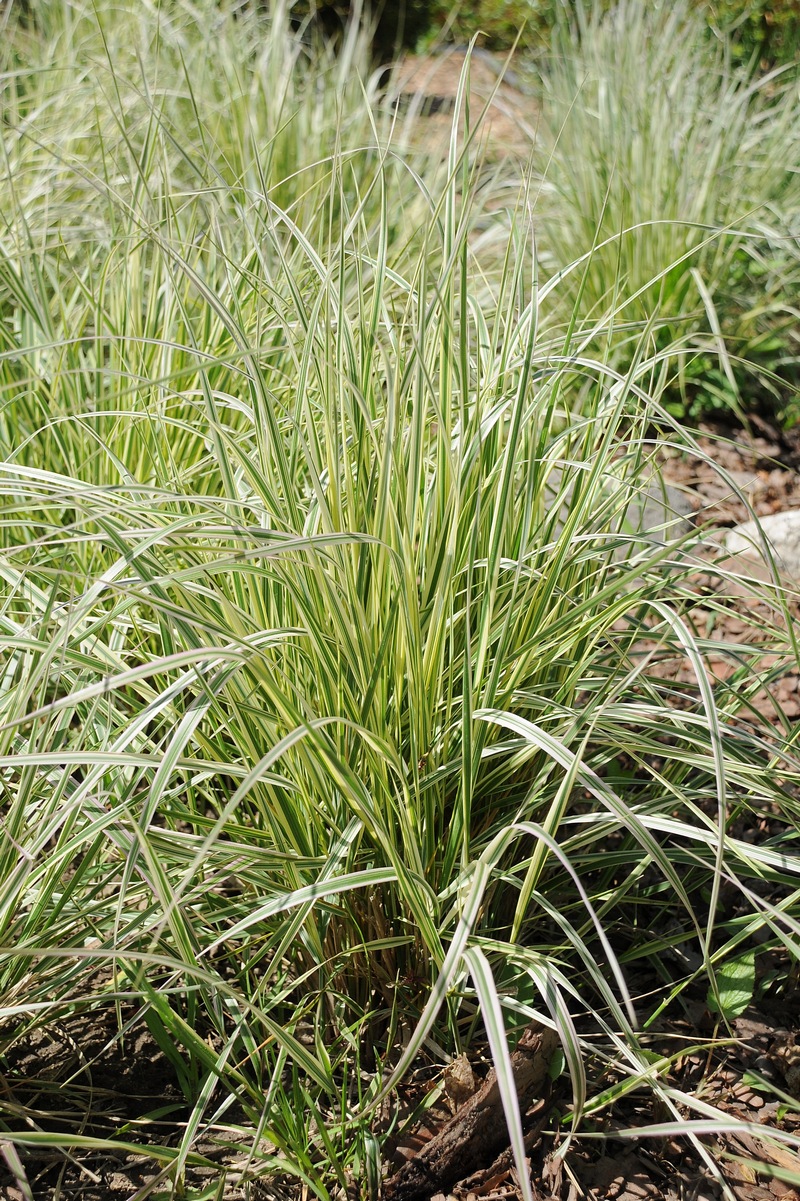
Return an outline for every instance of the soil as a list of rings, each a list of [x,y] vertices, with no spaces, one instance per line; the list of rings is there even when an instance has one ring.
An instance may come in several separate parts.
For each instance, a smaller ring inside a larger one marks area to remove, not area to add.
[[[466,59],[466,50],[452,48],[434,56],[405,55],[392,73],[387,98],[397,114],[400,133],[416,146],[423,142],[433,156],[444,156],[452,132],[453,120]],[[466,93],[472,127],[485,107],[487,111],[481,123],[480,142],[492,158],[509,156],[524,158],[529,155],[536,137],[537,114],[535,105],[524,84],[501,56],[477,48],[471,58]],[[417,119],[422,114],[424,123]]]
[[[144,1149],[149,1145],[177,1147],[190,1111],[178,1085],[175,1070],[143,1024],[136,1026],[122,1039],[117,1014],[113,1008],[86,1013],[37,1031],[12,1045],[4,1056],[2,1082],[5,1102],[25,1120],[16,1128],[102,1139],[116,1138]],[[34,1201],[72,1200],[93,1201],[156,1196],[167,1187],[162,1166],[151,1157],[131,1153],[73,1148],[71,1154],[33,1146],[20,1152]],[[192,1165],[187,1173],[193,1189],[227,1176],[224,1201],[243,1201],[245,1195],[237,1182],[236,1157],[212,1139],[202,1137],[191,1149],[209,1161],[208,1165]],[[30,1201],[10,1169],[0,1155],[0,1198],[4,1201]],[[120,1010],[123,1025],[133,1015]]]
[[[779,1114],[780,1103],[752,1087],[758,1077],[784,1090],[797,1086],[789,1061],[797,1054],[792,1035],[775,1028],[774,1019],[752,1007],[733,1023],[736,1040],[728,1048],[711,1048],[711,1017],[699,1007],[695,1020],[669,1021],[642,1039],[650,1052],[673,1057],[673,1066],[663,1083],[694,1096],[748,1127],[703,1139],[710,1161],[717,1165],[734,1201],[795,1201],[800,1195],[794,1186],[758,1173],[742,1161],[748,1159],[773,1164],[778,1172],[799,1177],[800,1159],[785,1146],[772,1142],[771,1133],[777,1130],[796,1135],[800,1129],[800,1106]],[[567,1136],[557,1130],[557,1120],[570,1097],[557,1087],[528,1113],[530,1132],[527,1143],[534,1201],[612,1201],[719,1201],[724,1188],[686,1139],[667,1133],[661,1138],[630,1140],[622,1134],[626,1126],[642,1126],[672,1119],[675,1115],[644,1091],[623,1101],[592,1130],[590,1121],[584,1123],[587,1135],[572,1141],[567,1155],[561,1158]],[[460,1201],[487,1198],[491,1201],[517,1201],[522,1196],[508,1153],[478,1184],[477,1175],[449,1190],[444,1196]],[[450,1119],[447,1107],[431,1108],[424,1129],[395,1149],[393,1165],[401,1164],[421,1150],[438,1125]],[[799,1010],[793,1006],[790,1019],[796,1026]],[[430,1201],[442,1201],[435,1192]]]
[[[800,431],[783,431],[759,418],[752,418],[750,431],[721,425],[703,427],[697,440],[700,453],[664,456],[662,465],[665,481],[686,492],[692,503],[696,525],[721,532],[749,520],[800,507]],[[727,580],[699,571],[694,582],[699,604],[691,611],[694,629],[719,647],[708,652],[706,660],[712,680],[722,683],[731,677],[738,663],[732,647],[752,655],[764,647],[757,664],[772,680],[752,699],[755,710],[787,731],[800,717],[800,675],[796,662],[787,661],[783,670],[780,659],[764,646],[765,632],[771,625],[780,628],[800,615],[800,581],[784,578],[785,608],[765,601],[763,591],[748,585],[748,580],[761,581],[771,579],[766,565],[756,558],[738,556],[715,564],[731,571],[737,578]],[[662,661],[655,666],[656,673],[694,686],[694,674],[684,655],[672,662]]]

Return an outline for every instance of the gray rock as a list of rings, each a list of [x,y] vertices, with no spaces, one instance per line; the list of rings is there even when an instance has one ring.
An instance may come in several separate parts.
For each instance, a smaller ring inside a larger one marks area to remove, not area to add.
[[[682,537],[694,529],[694,507],[687,493],[666,483],[653,473],[643,482],[639,491],[630,501],[623,515],[615,518],[611,527],[614,532],[631,537],[634,541],[658,545],[665,545]],[[551,502],[561,503],[557,529],[563,528],[568,510],[567,498],[561,492],[562,470],[559,466],[551,472],[546,490]],[[613,497],[615,490],[630,487],[629,483],[621,483],[609,474],[604,490],[608,498]],[[571,486],[565,491],[571,494]]]
[[[762,538],[767,540],[777,567],[788,575],[800,580],[800,510],[794,509],[762,517],[758,522],[750,521],[733,528],[724,537],[724,546],[732,554],[741,554],[756,558],[766,559]]]
[[[629,507],[625,517],[625,524],[631,524],[634,533],[646,533],[656,542],[663,544],[673,541],[688,533],[694,528],[692,502],[685,492],[665,483],[654,476],[648,482],[645,489]]]

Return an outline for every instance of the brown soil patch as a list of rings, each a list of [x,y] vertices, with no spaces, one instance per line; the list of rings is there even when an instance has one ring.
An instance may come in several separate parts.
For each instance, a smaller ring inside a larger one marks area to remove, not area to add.
[[[564,1159],[558,1154],[567,1136],[558,1121],[570,1099],[562,1081],[526,1114],[526,1144],[534,1201],[720,1201],[726,1187],[734,1201],[800,1201],[796,1187],[751,1166],[749,1160],[771,1165],[779,1173],[800,1176],[800,1159],[788,1145],[775,1142],[770,1131],[779,1130],[791,1138],[800,1132],[800,1103],[787,1107],[758,1085],[759,1079],[784,1091],[792,1091],[784,1048],[794,1049],[794,1036],[776,1026],[783,1019],[797,1025],[797,1007],[768,1015],[752,1007],[733,1024],[737,1043],[726,1048],[714,1043],[714,1021],[700,1000],[689,1005],[686,1017],[662,1022],[641,1040],[649,1052],[673,1058],[673,1068],[661,1078],[671,1088],[696,1097],[736,1123],[747,1123],[747,1128],[706,1136],[699,1140],[723,1179],[717,1179],[699,1151],[684,1137],[629,1138],[626,1130],[695,1115],[679,1103],[673,1113],[646,1088],[634,1090],[596,1120],[584,1120],[585,1135],[573,1140]],[[408,1111],[435,1090],[442,1095],[429,1109],[425,1120],[404,1135],[387,1140],[389,1172],[411,1162],[453,1120],[447,1086],[440,1073],[428,1078],[421,1073],[407,1085],[400,1103]],[[442,1193],[432,1184],[429,1201],[519,1201],[522,1195],[510,1155],[504,1155],[487,1171],[476,1173]],[[486,1073],[485,1062],[476,1053],[476,1071]],[[609,1074],[608,1086],[618,1082]]]
[[[3,1058],[1,1109],[6,1129],[57,1135],[60,1146],[19,1146],[18,1151],[34,1201],[130,1201],[169,1195],[172,1174],[160,1162],[146,1154],[148,1145],[178,1147],[191,1111],[177,1084],[175,1070],[141,1021],[121,1037],[114,1009],[102,1009],[58,1022],[11,1043]],[[198,1190],[224,1180],[224,1201],[244,1201],[234,1151],[212,1136],[203,1134],[191,1149],[207,1162],[190,1164],[186,1172],[186,1188]],[[0,1198],[4,1201],[27,1201],[25,1192],[0,1153]],[[142,1148],[139,1155],[120,1149],[70,1147],[70,1136],[115,1140]],[[123,1021],[134,1015],[122,1011]]]
[[[752,431],[720,425],[707,424],[701,428],[698,444],[701,454],[670,455],[664,458],[664,474],[667,482],[686,489],[692,498],[697,521],[719,527],[729,527],[750,520],[753,514],[734,489],[739,488],[757,516],[762,517],[791,508],[800,507],[800,431],[782,431],[762,419],[751,418]]]
[[[770,629],[779,631],[800,618],[800,581],[783,578],[784,595],[770,602],[762,585],[772,580],[768,567],[757,557],[739,555],[717,558],[714,571],[699,571],[693,582],[698,601],[689,618],[696,636],[706,641],[706,664],[713,682],[724,686],[745,660],[764,674],[764,688],[750,699],[754,710],[787,732],[800,717],[800,667],[795,659],[779,659],[770,643]],[[665,457],[663,467],[665,480],[691,496],[697,526],[721,531],[747,521],[800,506],[800,438],[782,432],[760,420],[754,431],[707,425],[699,438],[700,455],[686,454]],[[677,680],[691,688],[696,685],[694,671],[684,655],[671,660],[661,658],[653,672],[665,679]],[[642,652],[652,649],[643,642]]]
[[[388,93],[389,101],[396,108],[401,135],[412,144],[443,156],[449,143],[459,90],[467,56],[465,51],[453,49],[433,56],[406,55],[394,68]],[[478,139],[492,157],[499,158],[511,155],[525,159],[530,153],[536,138],[537,113],[532,98],[523,91],[521,83],[503,58],[477,49],[470,58],[468,95],[470,124],[474,125],[487,104]],[[463,110],[458,125],[463,138],[464,115]]]

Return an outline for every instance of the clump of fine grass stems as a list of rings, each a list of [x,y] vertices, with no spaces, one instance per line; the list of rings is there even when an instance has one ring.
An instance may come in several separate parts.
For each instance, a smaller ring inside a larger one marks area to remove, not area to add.
[[[3,64],[6,95],[0,241],[3,648],[0,871],[0,1054],[75,1013],[117,1011],[121,1039],[144,1023],[171,1063],[186,1101],[178,1143],[148,1145],[178,1188],[202,1133],[247,1150],[246,1172],[290,1171],[323,1199],[353,1171],[375,1191],[381,1160],[369,1113],[419,1054],[442,1058],[487,1032],[504,1083],[510,1038],[534,1015],[557,1026],[574,1095],[568,1122],[579,1132],[631,1088],[649,1089],[669,1115],[710,1114],[655,1071],[640,1034],[664,1006],[627,993],[628,964],[660,981],[674,1005],[699,987],[720,999],[715,971],[754,940],[796,953],[795,862],[777,845],[752,846],[732,832],[751,813],[771,812],[795,829],[797,765],[789,743],[750,703],[763,682],[760,652],[791,656],[781,589],[764,587],[776,619],[713,692],[703,666],[714,635],[692,624],[692,542],[678,549],[634,519],[653,459],[669,351],[652,351],[646,330],[625,373],[608,356],[574,349],[585,327],[555,334],[559,284],[538,285],[531,186],[520,173],[515,204],[506,207],[511,167],[484,169],[454,135],[447,164],[398,156],[355,30],[338,60],[289,31],[287,15],[188,3],[91,5],[55,0],[37,6],[37,27],[12,26]],[[76,1149],[81,1137],[17,1106],[0,1098],[3,1139],[22,1151],[37,1143]],[[657,648],[687,656],[698,674],[694,692],[658,677],[638,650],[644,633]],[[693,969],[663,954],[675,945],[700,956]],[[126,1128],[102,1145],[129,1147]]]
[[[567,322],[576,307],[587,329],[596,322],[596,346],[613,344],[613,361],[622,368],[636,357],[642,321],[655,320],[650,345],[672,356],[674,377],[666,402],[682,418],[734,411],[741,416],[756,409],[796,422],[800,369],[797,298],[800,281],[800,178],[795,168],[800,152],[800,98],[794,73],[786,67],[755,76],[731,59],[731,44],[708,38],[701,6],[623,1],[611,7],[598,3],[575,6],[572,27],[557,24],[550,52],[542,66],[540,141],[535,160],[543,178],[540,205],[543,249],[549,272],[562,271],[584,253],[588,262],[559,289]]]

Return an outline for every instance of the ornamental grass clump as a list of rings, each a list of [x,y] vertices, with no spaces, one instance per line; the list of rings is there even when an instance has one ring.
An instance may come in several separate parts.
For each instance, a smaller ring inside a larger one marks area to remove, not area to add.
[[[246,1152],[246,1173],[291,1172],[323,1199],[353,1171],[377,1189],[381,1150],[369,1122],[376,1103],[420,1055],[439,1057],[488,1035],[519,1164],[524,1156],[508,1067],[513,1038],[532,1016],[556,1026],[572,1086],[572,1128],[634,1087],[648,1088],[666,1114],[709,1113],[658,1078],[638,1029],[699,986],[719,1001],[718,967],[753,943],[795,951],[797,863],[776,845],[750,846],[731,823],[768,809],[793,830],[798,766],[791,747],[750,702],[764,681],[760,655],[791,656],[781,588],[763,586],[774,612],[727,681],[712,689],[703,656],[719,644],[692,620],[695,537],[640,524],[641,496],[657,463],[649,434],[664,386],[663,357],[644,340],[626,373],[586,349],[547,331],[559,287],[539,284],[529,183],[520,177],[514,208],[491,211],[494,180],[459,147],[457,111],[448,163],[435,168],[396,155],[388,117],[356,86],[357,48],[346,76],[285,29],[246,9],[48,4],[40,31],[13,27],[9,53],[28,63],[21,75],[8,68],[0,240],[3,686],[0,696],[0,1056],[78,1014],[112,1015],[120,1041],[147,1027],[182,1089],[179,1136],[146,1143],[179,1190],[201,1134]],[[76,1079],[62,1085],[63,1125],[2,1095],[3,1140],[14,1146],[80,1147],[74,1125],[97,1122]],[[697,685],[677,685],[651,669],[665,651],[690,661]],[[260,73],[267,61],[286,69],[283,111],[276,115]],[[125,1122],[102,1126],[102,1148],[129,1149],[136,1139]],[[631,963],[667,996],[636,999],[625,982]],[[209,88],[194,86],[199,62],[212,73]],[[755,890],[768,879],[780,901]]]
[[[633,359],[643,330],[651,320],[650,345],[666,353],[676,377],[669,400],[676,414],[694,416],[711,411],[760,407],[794,419],[799,378],[796,298],[800,274],[800,179],[794,167],[800,151],[800,100],[795,79],[781,69],[756,78],[732,62],[726,42],[707,39],[702,12],[686,3],[645,5],[624,0],[604,12],[602,6],[577,6],[577,26],[556,33],[549,59],[542,67],[541,138],[535,160],[542,179],[539,212],[548,273],[571,271],[560,290],[567,320],[575,305],[586,323],[596,322],[596,344],[614,343],[613,359],[621,368]],[[579,271],[570,268],[583,254],[587,256]]]

